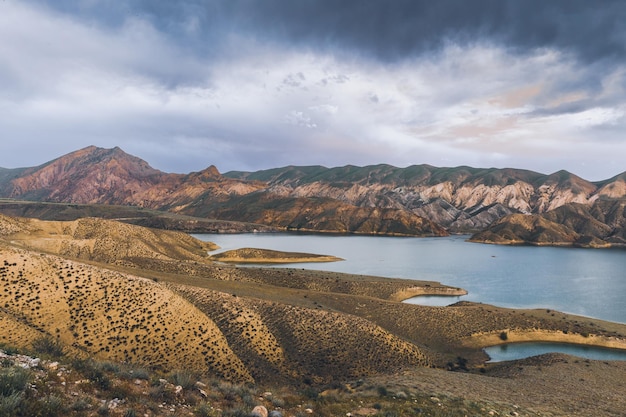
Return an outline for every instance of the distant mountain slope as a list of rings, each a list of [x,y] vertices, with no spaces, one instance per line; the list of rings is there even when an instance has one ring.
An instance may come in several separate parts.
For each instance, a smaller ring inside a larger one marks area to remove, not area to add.
[[[343,202],[337,199],[322,197],[285,197],[271,193],[266,192],[251,194],[235,199],[214,209],[209,213],[219,218],[230,219],[236,218],[242,221],[265,224],[270,224],[284,228],[288,230],[390,235],[446,236],[448,233],[440,226],[407,210],[390,208],[360,207]]]
[[[559,171],[549,175],[518,169],[486,169],[466,167],[444,168],[422,165],[399,168],[384,164],[364,167],[350,166],[327,168],[320,166],[291,166],[255,172],[230,172],[222,175],[212,166],[202,171],[188,174],[168,174],[150,167],[145,161],[125,153],[120,148],[104,149],[91,146],[61,157],[38,167],[9,170],[0,169],[0,197],[38,201],[137,206],[199,217],[235,221],[244,221],[287,229],[334,232],[426,236],[441,236],[447,233],[467,233],[483,230],[497,220],[511,214],[542,214],[571,203],[576,203],[591,207],[598,199],[618,199],[626,197],[626,173],[598,182],[590,182],[566,171]]]
[[[506,216],[498,220],[484,230],[473,235],[470,240],[475,242],[503,244],[524,244],[592,247],[626,246],[626,199],[616,200],[598,199],[591,207],[573,202],[542,214],[530,215],[515,214]]]
[[[120,148],[104,149],[91,146],[56,159],[46,164],[2,177],[0,183],[0,195],[4,197],[38,201],[90,204],[131,205],[202,217],[238,221],[250,221],[265,225],[314,231],[412,235],[447,235],[442,228],[406,210],[380,210],[370,207],[360,207],[329,199],[316,201],[317,217],[311,221],[304,219],[299,211],[288,212],[281,208],[280,221],[274,221],[276,202],[285,203],[289,206],[301,204],[305,201],[294,197],[285,198],[269,190],[264,182],[228,178],[221,175],[214,166],[205,170],[188,174],[168,174],[151,168],[145,161],[125,153]],[[350,222],[337,217],[338,211],[351,218]],[[250,207],[255,207],[256,213],[250,213]]]
[[[361,207],[372,207],[406,209],[441,225],[453,232],[464,232],[483,229],[497,219],[511,213],[542,213],[568,203],[592,204],[599,196],[621,197],[626,195],[626,187],[622,187],[624,174],[600,184],[594,184],[565,171],[547,175],[525,170],[509,169],[481,169],[468,167],[438,168],[427,165],[422,165],[399,168],[387,165],[362,167],[349,166],[334,168],[326,168],[318,166],[302,167],[292,166],[251,173],[241,172],[230,172],[223,175],[233,178],[266,181],[271,192],[286,197],[328,197]]]

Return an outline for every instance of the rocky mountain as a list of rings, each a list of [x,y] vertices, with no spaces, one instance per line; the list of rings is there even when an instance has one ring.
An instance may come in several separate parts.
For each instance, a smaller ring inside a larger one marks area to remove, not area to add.
[[[626,172],[601,182],[590,182],[566,171],[559,171],[549,175],[518,169],[486,169],[466,167],[444,168],[422,165],[399,168],[388,165],[327,168],[320,166],[291,166],[255,172],[231,172],[221,175],[214,166],[188,174],[170,174],[156,170],[140,159],[125,153],[119,148],[103,149],[92,146],[64,156],[38,167],[0,171],[0,197],[50,202],[136,206],[204,218],[249,222],[290,230],[399,235],[442,236],[448,233],[467,233],[481,231],[497,220],[513,214],[543,214],[573,202],[590,208],[601,199],[618,199],[626,197]],[[606,206],[598,205],[595,210],[602,210]]]
[[[272,193],[286,197],[328,197],[361,207],[405,209],[435,222],[452,232],[464,232],[481,230],[503,216],[515,213],[543,213],[568,203],[591,204],[600,197],[618,198],[626,195],[625,173],[601,183],[592,183],[565,171],[561,171],[548,175],[525,170],[507,169],[481,169],[468,167],[440,168],[424,165],[399,168],[387,165],[378,165],[365,167],[348,166],[328,169],[320,166],[300,167],[287,167],[251,173],[241,172],[229,172],[224,175],[232,178],[265,181]]]
[[[545,213],[532,215],[514,214],[506,216],[496,221],[486,229],[472,236],[471,241],[486,243],[507,244],[524,244],[593,247],[626,246],[626,199],[604,199],[597,200],[590,206],[577,203],[570,203]]]
[[[441,227],[409,211],[388,209],[380,210],[374,207],[358,207],[335,199],[285,198],[269,190],[265,182],[230,178],[221,175],[213,165],[203,171],[186,174],[167,174],[152,168],[145,161],[125,153],[120,148],[104,149],[91,146],[61,157],[38,167],[15,170],[3,170],[0,176],[0,196],[7,198],[51,202],[61,202],[83,204],[127,205],[162,210],[206,218],[253,222],[289,229],[317,231],[439,236],[448,234]],[[315,218],[309,218],[308,210],[301,207],[311,207],[315,209]]]
[[[164,173],[149,166],[147,162],[126,153],[119,148],[104,149],[91,146],[63,156],[40,166],[26,169],[11,170],[0,177],[0,193],[4,197],[38,201],[67,202],[82,204],[112,204],[129,205],[178,211],[191,202],[210,196],[212,201],[226,200],[231,195],[246,194],[262,188],[263,184],[250,181],[241,181],[224,178],[213,165],[202,171],[184,175]]]
[[[250,194],[233,200],[210,211],[210,214],[219,218],[232,219],[249,222],[274,225],[288,230],[299,231],[315,231],[319,232],[409,236],[413,235],[428,236],[444,236],[448,234],[445,229],[433,222],[404,209],[368,207],[360,207],[328,197],[286,197],[269,192]]]

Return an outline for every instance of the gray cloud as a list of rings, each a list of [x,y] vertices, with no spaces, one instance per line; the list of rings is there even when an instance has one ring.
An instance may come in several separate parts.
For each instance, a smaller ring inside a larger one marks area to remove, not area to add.
[[[107,147],[119,146],[166,171],[187,172],[215,164],[220,170],[265,168],[290,164],[357,165],[382,163],[517,167],[549,172],[564,168],[590,179],[604,179],[626,169],[618,158],[609,163],[605,155],[626,155],[626,145],[620,134],[626,127],[625,5],[618,1],[428,1],[310,0],[155,1],[70,0],[17,2],[9,0],[0,4],[0,88],[0,134],[4,139],[0,146],[0,167],[30,166],[90,144]]]

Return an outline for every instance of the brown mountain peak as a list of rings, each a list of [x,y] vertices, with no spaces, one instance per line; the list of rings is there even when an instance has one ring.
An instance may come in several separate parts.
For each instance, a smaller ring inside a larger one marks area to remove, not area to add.
[[[209,167],[203,170],[198,173],[201,177],[207,177],[212,178],[221,177],[221,175],[219,171],[216,166],[212,165],[209,166]]]
[[[24,175],[12,181],[11,197],[49,201],[68,201],[82,203],[107,202],[114,195],[124,196],[142,188],[147,184],[154,184],[164,173],[153,168],[145,161],[126,153],[118,147],[107,149],[94,146],[89,146],[60,157],[46,164],[27,170]]]

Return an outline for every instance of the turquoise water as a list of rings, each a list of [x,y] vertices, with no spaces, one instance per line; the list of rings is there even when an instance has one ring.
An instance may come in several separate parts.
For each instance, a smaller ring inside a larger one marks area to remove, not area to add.
[[[626,361],[626,351],[620,351],[620,350],[561,343],[534,343],[518,343],[494,346],[484,349],[490,358],[490,362],[499,362],[520,359],[547,353],[552,353],[556,352],[568,354],[584,358],[596,360],[615,360]]]
[[[467,296],[449,299],[438,297],[426,298],[418,302],[434,305],[451,303],[462,300],[479,302],[514,308],[547,308],[626,324],[626,249],[581,249],[544,247],[487,245],[466,242],[467,236],[457,236],[442,238],[414,238],[341,235],[282,234],[194,235],[199,238],[217,243],[224,250],[246,247],[335,255],[346,260],[332,263],[286,265],[293,267],[412,279],[439,281],[444,284],[464,288],[470,292]]]

